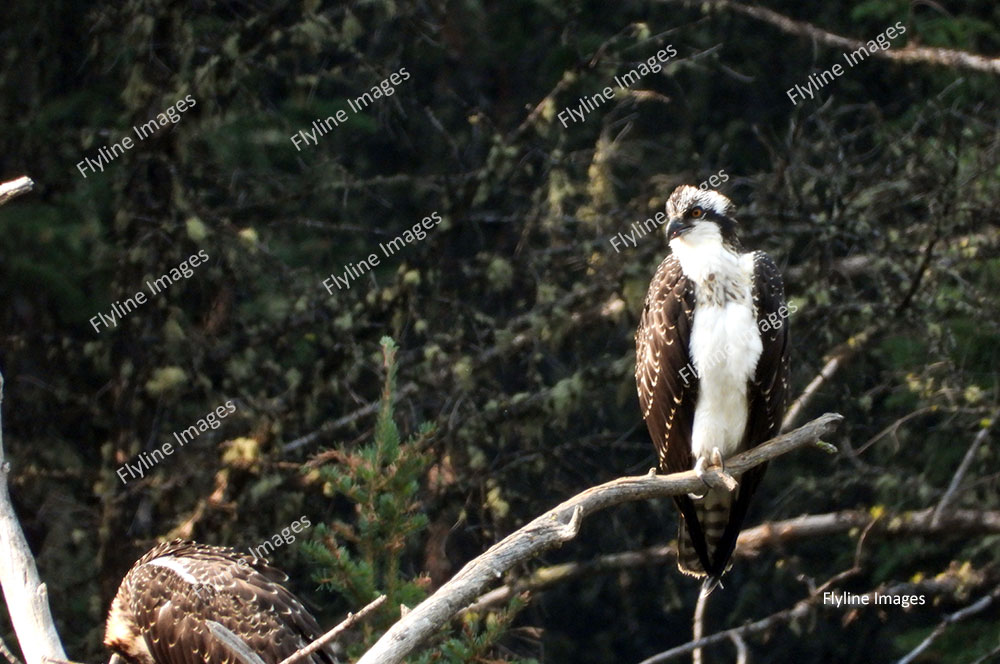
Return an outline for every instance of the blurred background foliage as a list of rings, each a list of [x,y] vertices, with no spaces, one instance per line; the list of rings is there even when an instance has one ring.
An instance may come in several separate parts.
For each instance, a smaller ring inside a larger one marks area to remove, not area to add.
[[[388,334],[398,342],[397,436],[421,436],[415,482],[394,485],[421,516],[393,562],[400,577],[430,591],[492,543],[545,509],[589,486],[653,466],[653,452],[639,414],[633,380],[633,334],[645,289],[667,246],[659,233],[617,252],[608,239],[660,210],[673,187],[726,172],[746,245],[768,251],[782,267],[793,304],[793,395],[798,395],[833,353],[844,355],[843,366],[810,403],[804,417],[834,409],[846,415],[835,459],[804,451],[772,464],[748,523],[847,509],[898,511],[935,505],[977,432],[990,424],[998,405],[998,207],[1000,131],[996,77],[963,70],[869,59],[795,106],[784,91],[842,60],[841,53],[732,12],[676,2],[429,1],[188,3],[160,0],[99,5],[52,0],[11,5],[0,30],[0,180],[30,174],[38,191],[0,209],[0,362],[6,380],[4,435],[15,472],[12,493],[42,571],[68,651],[77,660],[98,661],[105,609],[126,568],[158,538],[180,536],[239,547],[254,546],[306,513],[317,527],[273,557],[328,625],[361,600],[312,583],[330,570],[300,543],[359,528],[356,508],[308,463],[350,458],[373,444],[384,375],[379,339]],[[580,662],[633,661],[688,640],[696,586],[668,564],[582,578],[530,598],[503,644],[475,655]],[[901,20],[908,32],[893,42],[998,53],[1000,10],[994,2],[860,2],[820,5],[768,0],[769,9],[863,41]],[[815,621],[749,645],[765,661],[868,661],[872,652],[903,654],[964,598],[946,597],[919,611],[821,612]],[[793,545],[737,563],[709,614],[709,631],[769,615],[853,562],[855,534]],[[842,587],[856,592],[966,564],[994,579],[1000,571],[998,536],[873,539],[864,546],[863,570]],[[576,560],[668,542],[677,528],[671,504],[656,502],[614,509],[586,523],[579,538],[539,563]],[[665,67],[566,129],[556,115],[669,45],[679,52]],[[238,411],[128,485],[115,474],[122,464],[170,439],[230,398]],[[201,249],[211,260],[109,329],[96,333],[88,321]],[[85,179],[74,166],[189,94],[198,102],[179,119]],[[444,221],[343,290],[328,294],[321,284],[436,211]],[[288,139],[403,68],[411,78],[299,152]],[[1000,509],[1000,455],[992,441],[982,446],[956,504],[975,509]],[[934,645],[935,661],[966,662],[996,646],[996,616],[986,615]]]

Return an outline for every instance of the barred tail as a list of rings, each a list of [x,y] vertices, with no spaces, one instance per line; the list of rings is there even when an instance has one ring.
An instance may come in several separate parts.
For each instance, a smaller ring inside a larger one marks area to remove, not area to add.
[[[682,517],[679,524],[678,539],[678,567],[681,572],[696,577],[706,577],[706,563],[710,564],[715,557],[717,548],[729,520],[733,494],[724,490],[710,490],[703,498],[694,501],[695,512],[705,539],[708,561],[702,561],[692,540],[690,531]]]

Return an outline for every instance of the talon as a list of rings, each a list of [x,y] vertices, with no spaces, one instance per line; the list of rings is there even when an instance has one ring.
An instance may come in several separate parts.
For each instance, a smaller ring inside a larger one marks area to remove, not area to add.
[[[711,454],[711,460],[713,466],[717,466],[721,468],[722,472],[726,472],[725,469],[725,463],[720,450],[718,447],[714,447]]]
[[[698,500],[704,498],[707,494],[711,487],[705,479],[706,469],[706,458],[700,456],[696,461],[693,470],[697,477],[702,481],[706,488],[704,492],[700,495],[693,493],[689,493],[688,496],[693,500]]]

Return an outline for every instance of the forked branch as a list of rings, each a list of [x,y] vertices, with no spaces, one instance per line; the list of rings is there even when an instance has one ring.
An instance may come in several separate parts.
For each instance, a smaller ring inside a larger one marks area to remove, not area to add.
[[[417,649],[458,612],[473,601],[508,570],[576,536],[582,519],[600,510],[627,502],[652,499],[699,491],[703,488],[702,482],[692,470],[663,476],[652,475],[620,478],[586,490],[543,514],[510,535],[467,564],[450,580],[390,628],[360,660],[358,664],[395,664]],[[726,470],[735,475],[805,445],[813,445],[829,449],[820,439],[834,430],[843,418],[838,414],[828,413],[799,428],[725,461]],[[718,482],[723,482],[725,474],[715,467],[707,471]]]

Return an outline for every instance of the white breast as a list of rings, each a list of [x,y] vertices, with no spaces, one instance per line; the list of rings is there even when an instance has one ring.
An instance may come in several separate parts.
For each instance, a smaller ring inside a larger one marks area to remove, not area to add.
[[[738,255],[720,246],[710,248],[704,245],[691,252],[691,247],[681,247],[680,258],[686,274],[701,277],[695,281],[696,303],[689,346],[692,362],[699,376],[698,393],[692,432],[692,454],[694,458],[709,456],[714,448],[718,447],[724,458],[736,453],[743,438],[748,416],[748,382],[753,376],[762,351],[762,345],[752,298],[753,254]],[[696,264],[689,273],[684,258]]]

